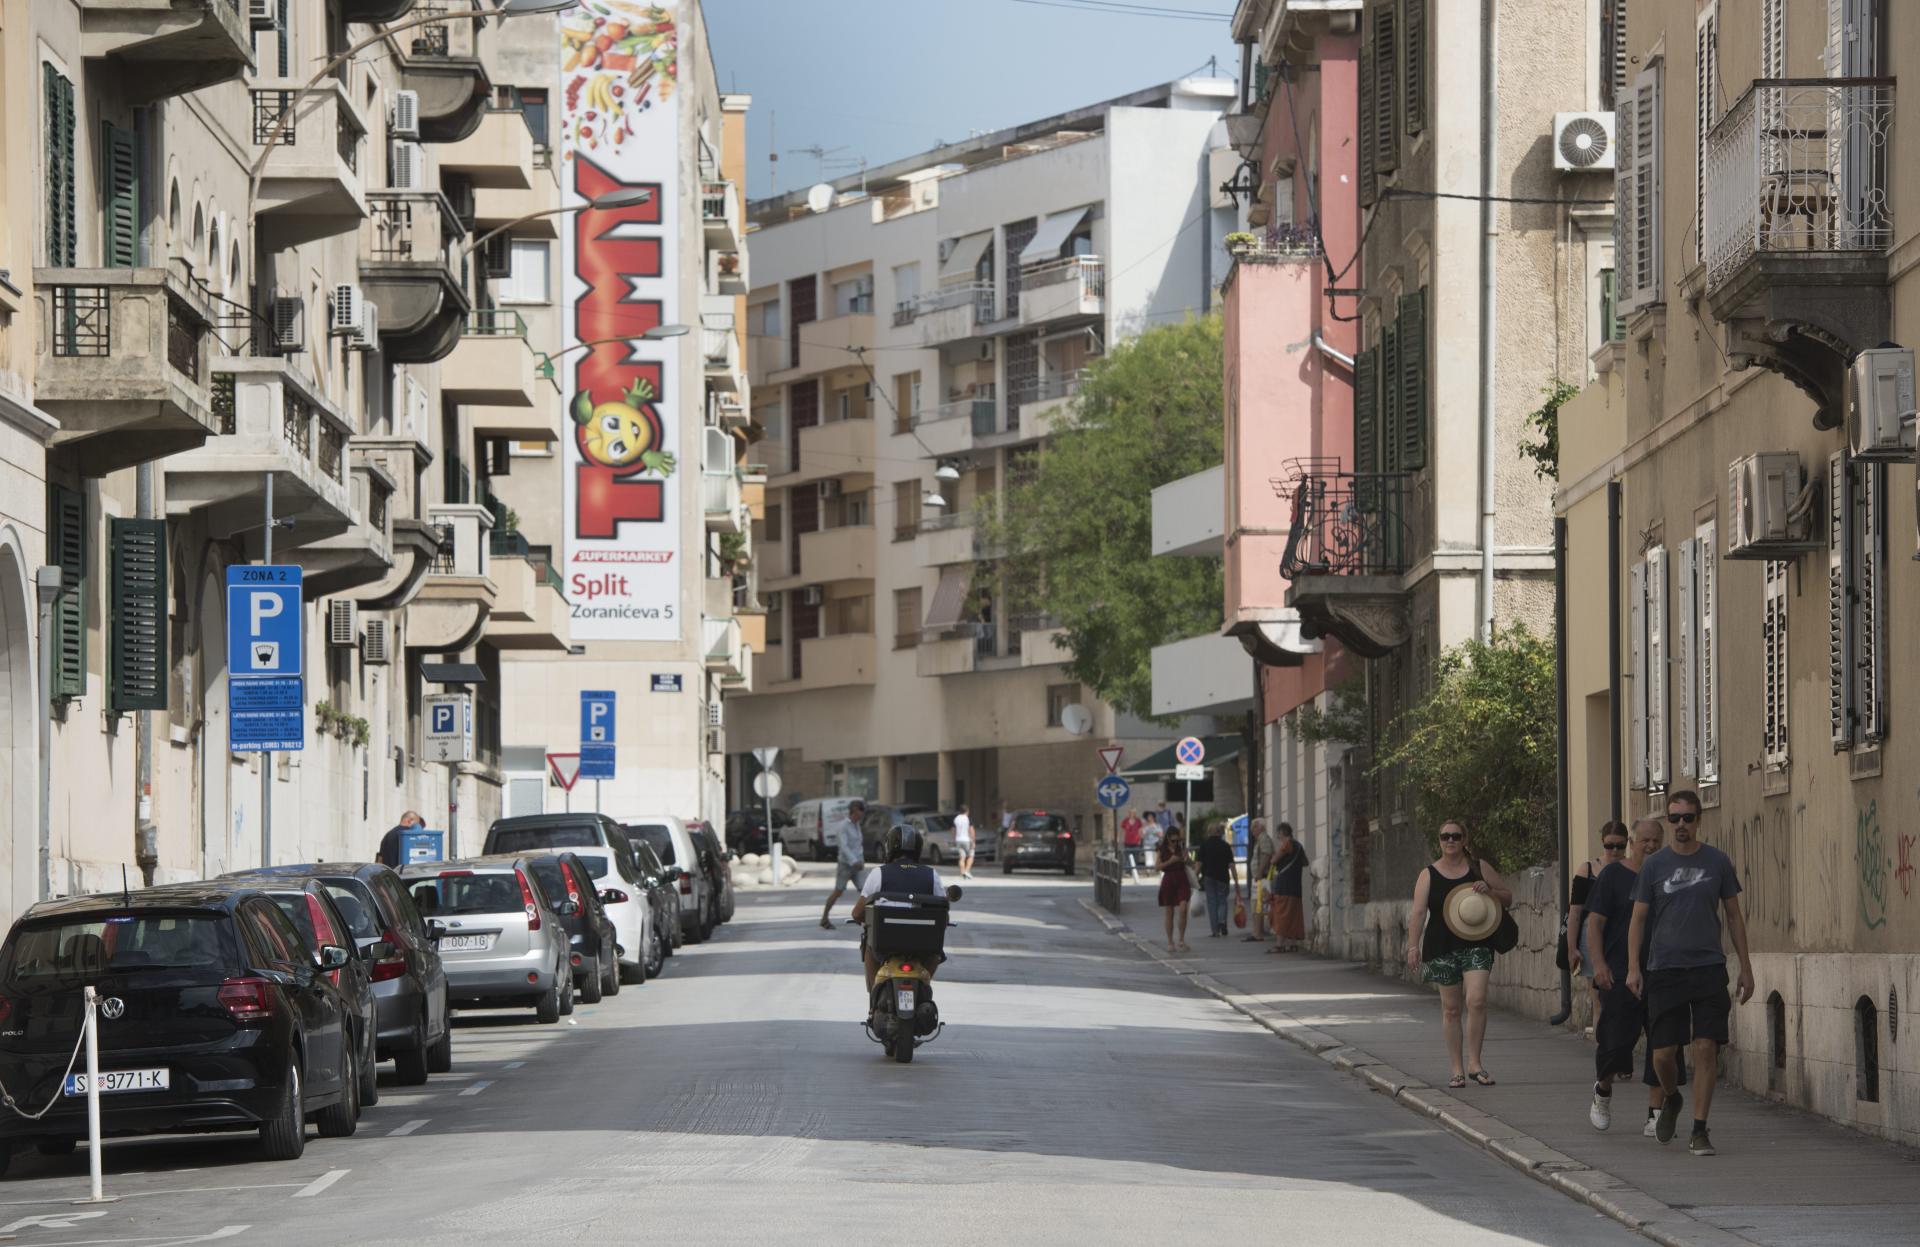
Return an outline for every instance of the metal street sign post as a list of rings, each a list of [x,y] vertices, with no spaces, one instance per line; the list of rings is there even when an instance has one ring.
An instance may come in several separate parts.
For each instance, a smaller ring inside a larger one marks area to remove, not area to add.
[[[296,565],[272,565],[271,477],[269,473],[263,564],[234,565],[227,568],[228,676],[230,743],[235,751],[270,753],[304,748],[302,569]],[[272,757],[261,758],[261,866],[271,865]],[[273,682],[265,692],[250,687],[256,682]]]
[[[1179,741],[1175,748],[1176,767],[1175,780],[1185,782],[1185,809],[1184,818],[1188,828],[1189,841],[1192,835],[1192,819],[1191,806],[1193,781],[1205,779],[1204,759],[1205,749],[1203,742],[1197,737],[1189,736]]]
[[[553,779],[562,788],[565,795],[565,811],[571,813],[571,792],[579,777],[580,765],[580,753],[558,753],[550,752],[545,755]]]
[[[772,884],[777,887],[780,883],[781,857],[781,846],[775,832],[771,809],[771,799],[781,791],[783,785],[780,776],[770,769],[764,769],[755,777],[753,785],[755,792],[763,797]],[[754,753],[758,761],[763,753],[767,756],[762,762],[763,768],[768,768],[779,753],[777,749],[756,749]]]

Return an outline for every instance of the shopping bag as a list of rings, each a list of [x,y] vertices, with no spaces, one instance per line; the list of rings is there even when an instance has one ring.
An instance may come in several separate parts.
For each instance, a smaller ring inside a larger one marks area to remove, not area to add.
[[[1246,902],[1243,894],[1237,891],[1234,894],[1233,924],[1238,928],[1243,928],[1247,925],[1248,917]]]

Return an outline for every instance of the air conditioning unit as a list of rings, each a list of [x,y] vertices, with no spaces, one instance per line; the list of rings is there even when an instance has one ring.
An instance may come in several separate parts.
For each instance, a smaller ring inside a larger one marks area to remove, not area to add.
[[[390,111],[390,134],[397,138],[417,138],[419,134],[419,92],[411,90],[399,90],[394,93],[392,107]]]
[[[351,647],[357,643],[357,604],[350,600],[335,599],[328,602],[327,627],[328,645],[338,647]]]
[[[329,303],[330,309],[330,332],[334,335],[344,335],[357,340],[364,335],[366,322],[365,315],[366,304],[359,286],[351,283],[342,283],[333,287]]]
[[[379,350],[378,305],[363,299],[362,330],[351,339],[350,346],[352,350],[371,351]]]
[[[1612,171],[1616,168],[1615,115],[1611,112],[1563,112],[1555,114],[1552,137],[1555,170],[1567,172],[1593,172]]]
[[[801,598],[804,605],[815,607],[822,605],[823,597],[822,589],[818,586],[809,586],[801,589]]]
[[[1729,513],[1727,557],[1731,559],[1780,559],[1818,548],[1821,544],[1811,533],[1813,508],[1808,492],[1815,487],[1809,483],[1797,452],[1777,451],[1752,454],[1734,461],[1729,468]]]
[[[1910,348],[1875,348],[1861,351],[1850,368],[1846,396],[1846,425],[1850,449],[1855,458],[1868,461],[1913,462],[1916,450],[1915,356]]]
[[[484,275],[489,278],[506,278],[511,275],[512,267],[511,237],[503,234],[488,240],[483,249]]]
[[[993,345],[991,341],[983,341],[980,345],[979,354],[978,358],[982,361],[987,361],[993,359]]]
[[[390,663],[390,622],[383,618],[369,618],[364,621],[362,644],[362,661],[371,665],[384,665]]]
[[[723,752],[723,742],[722,733],[715,731],[710,731],[707,735],[707,753],[712,754],[719,754]]]
[[[821,499],[830,499],[842,496],[844,489],[844,484],[838,478],[822,480],[818,484],[818,492]]]
[[[724,714],[723,706],[721,702],[716,701],[708,704],[707,709],[708,728],[719,729],[724,726],[723,720]]]
[[[305,336],[304,323],[305,303],[300,297],[280,296],[273,299],[272,312],[273,347],[278,354],[298,353],[305,350]]]
[[[469,178],[450,175],[442,178],[442,188],[455,217],[469,230],[473,229],[477,219],[477,206],[474,186]]]
[[[390,144],[390,189],[404,191],[417,191],[426,189],[426,171],[423,147],[415,141],[395,139]]]
[[[875,398],[875,388],[873,382],[869,381],[863,385],[863,395],[865,400],[869,403],[873,402]]]
[[[248,13],[250,30],[258,31],[274,30],[278,25],[276,0],[248,0]]]

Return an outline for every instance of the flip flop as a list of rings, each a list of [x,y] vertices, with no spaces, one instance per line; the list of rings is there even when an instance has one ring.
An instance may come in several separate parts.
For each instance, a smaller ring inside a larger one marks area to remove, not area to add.
[[[1496,1085],[1495,1080],[1484,1070],[1470,1072],[1467,1077],[1477,1084],[1484,1087]]]
[[[1467,1079],[1465,1075],[1461,1074],[1455,1074],[1451,1076],[1447,1085],[1451,1089],[1461,1089],[1465,1087]]]
[[[833,930],[836,926],[829,920],[823,918],[820,922],[821,929]]]

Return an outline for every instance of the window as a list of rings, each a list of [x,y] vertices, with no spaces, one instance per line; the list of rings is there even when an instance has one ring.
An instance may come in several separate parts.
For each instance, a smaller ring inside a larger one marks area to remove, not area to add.
[[[1365,30],[1365,43],[1361,55],[1360,107],[1359,124],[1361,147],[1359,158],[1361,181],[1360,192],[1363,205],[1377,199],[1379,175],[1392,173],[1397,167],[1399,130],[1397,87],[1400,71],[1395,4],[1388,0],[1371,8]]]
[[[919,645],[922,617],[922,590],[918,587],[896,591],[894,595],[894,648],[899,649],[913,647]]]
[[[1357,354],[1355,364],[1355,440],[1354,471],[1364,474],[1413,472],[1425,467],[1428,391],[1424,287],[1398,299],[1396,320],[1380,327],[1376,346]]]
[[[1629,570],[1629,758],[1632,770],[1630,784],[1635,790],[1664,791],[1668,780],[1666,637],[1666,550],[1656,545]]]
[[[517,95],[523,118],[536,144],[547,147],[550,143],[548,92],[545,88],[517,88]]]
[[[867,596],[830,600],[825,607],[828,635],[872,634],[872,598]]]
[[[779,542],[783,536],[782,526],[783,508],[775,503],[764,507],[763,532],[763,540],[770,542]]]
[[[54,598],[52,613],[54,673],[52,695],[55,699],[66,700],[83,696],[86,689],[87,630],[85,609],[90,561],[91,534],[84,493],[49,483],[49,561],[58,565],[62,574],[61,587]]]
[[[168,708],[168,618],[166,521],[114,517],[109,520],[110,580],[108,702],[111,711],[162,710]]]
[[[1845,451],[1836,451],[1830,456],[1828,490],[1830,509],[1828,534],[1829,698],[1831,739],[1835,752],[1876,745],[1885,734],[1884,696],[1886,652],[1886,494],[1884,465],[1851,461]]]
[[[749,308],[748,324],[750,336],[773,338],[781,334],[780,302],[777,297]]]
[[[894,267],[892,271],[894,305],[897,312],[904,311],[910,312],[917,304],[921,291],[920,265],[916,262]]]
[[[44,138],[43,171],[46,198],[45,235],[46,265],[69,268],[77,264],[77,235],[74,90],[72,82],[50,64],[43,64],[44,90],[43,117]]]
[[[1701,785],[1717,783],[1720,778],[1718,715],[1719,702],[1718,689],[1719,664],[1717,610],[1718,553],[1716,520],[1708,519],[1698,526],[1694,543],[1696,548],[1694,612],[1695,692],[1694,696],[1697,748],[1696,778]]]
[[[1626,39],[1626,0],[1602,0],[1600,16],[1601,31],[1597,46],[1601,60],[1598,77],[1601,85],[1601,108],[1617,110],[1626,89],[1627,46]]]
[[[1788,636],[1787,589],[1789,562],[1785,560],[1768,560],[1764,565],[1762,627],[1763,719],[1762,730],[1764,763],[1771,770],[1782,770],[1789,764],[1788,707]]]
[[[910,428],[920,403],[921,387],[920,374],[916,372],[897,374],[894,378],[894,400],[895,432],[904,432]]]
[[[1695,537],[1681,543],[1675,550],[1675,594],[1677,602],[1672,631],[1676,670],[1674,695],[1678,734],[1678,772],[1705,785],[1718,780],[1717,733],[1713,720],[1717,694],[1713,686],[1715,662],[1714,647],[1715,524],[1710,520],[1697,528]]]
[[[545,304],[551,301],[550,274],[551,244],[542,240],[511,239],[509,248],[510,258],[509,275],[499,281],[498,298],[501,303],[520,303]]]
[[[1616,302],[1622,313],[1663,302],[1661,199],[1661,138],[1663,102],[1663,58],[1653,57],[1635,79],[1632,92],[1618,107],[1616,134],[1620,142],[1616,180]]]
[[[912,540],[918,530],[921,513],[921,484],[916,478],[894,482],[893,499],[895,514],[894,541]]]
[[[138,155],[133,131],[104,123],[102,130],[102,174],[100,182],[103,263],[108,267],[131,268],[140,263],[141,192]],[[215,264],[214,279],[218,280],[217,264],[220,254],[217,223],[212,254]]]
[[[1787,61],[1786,52],[1785,0],[1762,0],[1761,39],[1761,78],[1785,78]],[[1620,4],[1624,0],[1613,0]]]
[[[869,273],[852,279],[835,283],[833,287],[834,315],[839,316],[854,314],[871,314],[872,308],[873,278]]]
[[[1076,683],[1049,685],[1046,690],[1046,708],[1047,716],[1046,725],[1050,727],[1058,727],[1063,725],[1063,715],[1066,708],[1079,702],[1080,698],[1080,686]]]

